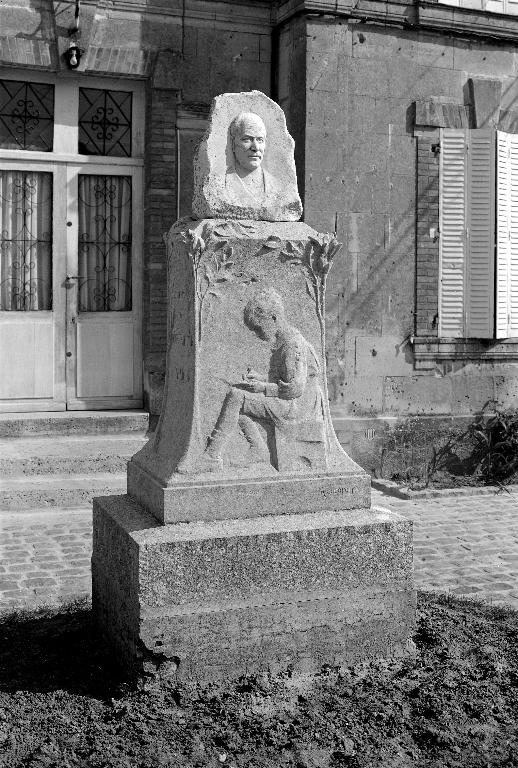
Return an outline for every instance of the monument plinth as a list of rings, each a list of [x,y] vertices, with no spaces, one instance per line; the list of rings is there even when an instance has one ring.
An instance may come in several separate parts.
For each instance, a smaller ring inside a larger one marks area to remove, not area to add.
[[[167,237],[171,315],[168,331],[167,374],[164,405],[155,438],[130,461],[128,469],[128,492],[163,523],[284,513],[370,507],[370,478],[344,453],[335,435],[329,413],[325,373],[324,295],[326,275],[339,244],[327,235],[321,235],[302,223],[271,223],[256,221],[187,220],[176,223]]]
[[[370,477],[345,454],[337,439],[330,419],[325,366],[325,284],[339,245],[333,235],[323,234],[296,220],[301,216],[293,159],[293,143],[286,130],[282,109],[262,94],[226,94],[215,100],[209,129],[197,153],[193,213],[204,218],[188,217],[177,222],[167,235],[169,309],[166,381],[162,412],[154,437],[128,464],[128,496],[98,499],[94,505],[93,601],[99,621],[130,667],[160,667],[162,673],[203,679],[295,664],[305,668],[404,652],[413,624],[411,523],[388,511],[370,508]]]

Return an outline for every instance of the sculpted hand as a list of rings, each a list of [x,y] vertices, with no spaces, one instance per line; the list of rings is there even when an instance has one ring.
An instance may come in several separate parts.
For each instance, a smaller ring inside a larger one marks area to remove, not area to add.
[[[252,392],[257,393],[261,393],[265,391],[265,382],[258,380],[258,379],[247,376],[247,379],[241,383],[241,387],[246,390]]]

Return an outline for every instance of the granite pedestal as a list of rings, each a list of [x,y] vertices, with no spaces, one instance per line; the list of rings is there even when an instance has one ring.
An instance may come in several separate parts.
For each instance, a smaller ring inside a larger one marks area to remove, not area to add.
[[[114,496],[94,500],[93,602],[96,616],[126,669],[136,673],[152,673],[164,678],[202,682],[260,672],[277,672],[292,668],[295,673],[317,671],[323,664],[342,665],[377,657],[396,656],[408,652],[415,617],[415,594],[412,581],[412,523],[387,510],[374,508],[162,525],[129,496]]]

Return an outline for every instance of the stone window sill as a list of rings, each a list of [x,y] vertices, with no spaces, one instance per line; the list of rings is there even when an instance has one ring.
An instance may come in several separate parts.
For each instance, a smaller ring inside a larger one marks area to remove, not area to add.
[[[423,370],[434,367],[436,363],[447,361],[469,360],[483,362],[513,362],[518,361],[518,338],[500,340],[482,339],[459,339],[428,337],[413,337],[410,342],[414,353],[415,366],[417,370]]]

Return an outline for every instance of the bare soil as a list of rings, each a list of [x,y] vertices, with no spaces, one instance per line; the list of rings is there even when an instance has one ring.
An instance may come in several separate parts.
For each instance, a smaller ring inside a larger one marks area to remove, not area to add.
[[[313,679],[295,678],[287,669],[285,675],[252,677],[208,686],[164,685],[148,679],[132,690],[116,675],[109,651],[99,641],[88,604],[74,604],[66,608],[0,617],[0,768],[75,768],[83,765],[98,768],[201,768],[208,767],[377,768],[486,768],[518,766],[518,612],[445,596],[422,593],[419,597],[416,658],[372,663],[348,668],[325,668]]]

